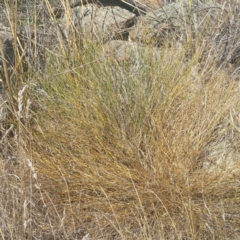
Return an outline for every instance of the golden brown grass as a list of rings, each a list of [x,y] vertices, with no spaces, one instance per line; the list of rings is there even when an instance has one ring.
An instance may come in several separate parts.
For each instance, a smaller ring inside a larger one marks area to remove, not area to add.
[[[134,55],[126,61],[119,61],[111,54],[106,55],[103,46],[86,40],[79,51],[71,51],[72,44],[67,52],[47,55],[46,72],[44,76],[40,76],[36,73],[31,73],[27,88],[14,88],[13,96],[16,100],[17,110],[7,124],[2,125],[3,130],[1,146],[8,154],[2,154],[0,190],[0,236],[4,239],[81,239],[88,234],[91,239],[239,239],[239,205],[240,201],[239,180],[240,166],[238,149],[239,141],[239,89],[238,84],[226,69],[217,69],[214,61],[210,57],[201,62],[205,46],[202,40],[196,43],[195,50],[191,57],[186,58],[189,52],[189,45],[171,44],[172,48],[164,47],[156,54],[156,48],[148,47],[145,52],[136,50]],[[8,132],[12,126],[13,138]],[[28,101],[32,102],[31,113]]]

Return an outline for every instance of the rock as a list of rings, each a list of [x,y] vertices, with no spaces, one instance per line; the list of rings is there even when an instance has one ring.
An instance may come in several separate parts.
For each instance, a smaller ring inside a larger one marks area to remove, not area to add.
[[[137,26],[130,31],[129,36],[134,41],[157,46],[162,46],[167,39],[174,40],[179,44],[187,42],[185,41],[194,42],[200,35],[200,39],[204,40],[206,44],[203,58],[207,58],[210,51],[212,56],[215,60],[217,66],[222,67],[227,66],[229,63],[233,65],[235,69],[239,69],[240,59],[240,44],[239,40],[240,30],[240,17],[239,13],[240,5],[236,2],[221,5],[211,0],[193,0],[191,6],[188,0],[177,0],[174,2],[152,11],[141,17]]]
[[[117,6],[123,9],[125,9],[137,15],[138,16],[146,13],[146,10],[143,4],[141,4],[141,2],[134,0],[76,0],[70,4],[71,9],[72,8],[79,6],[84,5],[95,3],[96,3],[101,6]]]
[[[231,142],[231,140],[226,139],[222,141],[217,143],[213,142],[208,148],[208,152],[209,152],[205,160],[202,164],[202,170],[203,170],[212,174],[217,175],[225,171],[238,172],[240,172],[239,161],[240,157],[240,153],[238,149],[236,147],[235,141]],[[239,141],[239,134],[237,131],[236,134]]]
[[[153,0],[139,0],[140,3],[147,6],[147,10],[151,9],[155,9],[161,7],[166,4],[166,2],[165,4],[166,0],[165,1]],[[168,0],[167,2],[169,3]]]
[[[152,48],[151,46],[151,51],[148,46],[146,46],[139,44],[135,42],[118,40],[112,40],[104,45],[104,49],[106,54],[106,56],[113,57],[118,61],[121,62],[125,61],[134,63],[135,65],[137,58],[138,58],[142,56],[146,57],[151,54],[150,58],[152,59],[153,57],[157,60],[160,56],[160,49],[158,48]]]
[[[206,21],[210,19],[213,21],[218,17],[222,10],[220,5],[211,1],[203,1],[193,0],[191,7],[188,0],[181,0],[183,1],[178,1],[152,11],[143,16],[139,22],[138,26],[131,31],[130,34],[131,39],[135,41],[149,43],[154,43],[160,46],[164,40],[168,37],[179,37],[179,40],[182,40],[183,35],[192,34],[199,34],[203,31],[205,31],[206,25]]]
[[[38,68],[39,70],[42,64],[42,52],[39,51],[37,47],[41,44],[39,34],[37,31],[36,42],[39,43],[36,47],[32,41],[35,36],[33,30],[29,28],[22,28],[17,28],[17,50],[17,56],[21,62],[21,64],[18,64],[18,67],[22,68],[22,71],[25,72],[29,70],[30,67],[35,70]],[[2,44],[3,52],[4,56],[3,57],[0,50],[0,74],[3,80],[5,78],[3,66],[3,62],[5,62],[9,72],[9,74],[13,73],[12,69],[15,65],[14,46],[14,38],[11,30],[9,27],[3,26],[2,27],[0,23],[0,36]],[[41,39],[45,38],[46,40],[49,35],[45,35]],[[35,51],[37,52],[37,56],[35,56]],[[43,47],[47,47],[46,45]]]
[[[14,56],[13,41],[10,33],[6,30],[1,30],[0,32],[0,36],[2,44],[2,48],[3,50],[4,56],[1,55],[0,60],[0,67],[3,68],[3,61],[5,61],[8,68],[14,64]]]
[[[14,54],[14,37],[13,37],[11,29],[9,27],[3,26],[0,23],[0,37],[1,39],[3,52],[4,56],[3,57],[0,50],[0,67],[3,68],[3,62],[4,60],[6,64],[8,69],[9,69],[14,66],[15,57]],[[25,33],[22,29],[18,29],[17,32],[17,51],[20,56],[23,52],[24,47],[25,45],[25,41],[26,43],[28,39],[26,36],[26,31]]]
[[[136,52],[137,51],[141,48],[139,44],[134,42],[118,40],[112,40],[104,45],[104,49],[107,56],[113,56],[119,61],[127,61],[131,59]]]
[[[138,16],[142,14],[144,14],[148,11],[157,7],[161,7],[162,5],[161,1],[157,0],[136,0],[138,1],[132,0],[97,0],[99,1],[93,0],[77,0],[79,1],[74,1],[70,2],[70,8],[74,8],[80,6],[91,4],[96,4],[96,3],[100,6],[117,6],[121,8],[125,9],[137,15]],[[56,7],[53,7],[53,13],[56,18],[61,18],[64,14],[66,8],[64,8],[60,6]],[[167,0],[163,1],[166,2],[166,1]]]
[[[4,122],[6,120],[8,112],[7,111],[7,102],[6,97],[4,93],[4,90],[2,89],[0,89],[0,123]]]
[[[4,122],[7,118],[8,113],[7,100],[7,96],[5,86],[6,88],[5,78],[4,65],[4,61],[6,64],[6,66],[8,70],[8,73],[11,73],[11,69],[14,65],[14,54],[13,39],[10,33],[6,27],[4,31],[4,26],[1,26],[0,34],[1,42],[0,47],[2,47],[2,51],[0,51],[0,123]],[[2,54],[3,51],[3,56]]]
[[[119,7],[112,8],[108,7],[103,8],[99,8],[94,5],[89,5],[87,6],[83,6],[77,7],[73,9],[71,18],[70,19],[66,16],[62,19],[60,25],[67,39],[69,39],[71,35],[71,30],[74,29],[75,33],[81,36],[79,37],[90,36],[95,38],[95,39],[107,41],[109,39],[113,38],[118,33],[124,33],[124,31],[127,27],[131,27],[135,22],[135,15],[132,13]]]

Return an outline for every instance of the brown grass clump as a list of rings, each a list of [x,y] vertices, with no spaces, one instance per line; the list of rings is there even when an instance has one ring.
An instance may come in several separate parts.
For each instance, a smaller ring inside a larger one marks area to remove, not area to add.
[[[1,124],[0,199],[0,235],[2,239],[239,239],[239,221],[240,194],[239,177],[240,169],[239,154],[239,85],[229,69],[220,68],[214,60],[215,56],[205,56],[206,48],[212,46],[201,39],[196,39],[193,53],[189,56],[189,44],[166,43],[159,51],[149,45],[144,51],[134,48],[134,54],[125,61],[119,61],[101,45],[84,38],[80,49],[72,43],[57,51],[52,50],[46,53],[46,68],[43,76],[33,72],[21,76],[22,84],[12,85],[13,107],[11,117]]]
[[[200,239],[222,234],[235,234],[227,227],[225,214],[231,216],[230,209],[238,206],[239,193],[235,177],[239,169],[239,162],[230,163],[232,168],[220,172],[208,170],[217,164],[212,156],[214,147],[224,142],[225,159],[231,154],[238,154],[230,146],[236,139],[228,133],[234,129],[229,125],[231,109],[235,109],[238,98],[237,89],[234,82],[222,71],[217,71],[213,68],[198,69],[197,54],[186,63],[184,56],[185,48],[167,49],[162,52],[159,60],[154,59],[150,48],[148,57],[136,52],[137,61],[133,64],[119,63],[112,58],[102,57],[102,51],[89,46],[83,53],[71,57],[71,72],[60,68],[56,73],[57,67],[67,62],[59,59],[56,67],[53,62],[48,72],[49,76],[40,83],[45,94],[37,96],[38,110],[37,125],[33,131],[32,153],[42,184],[42,189],[51,195],[52,202],[61,212],[68,209],[69,218],[74,220],[77,227],[81,226],[87,233],[94,232],[110,239],[117,238],[163,239],[171,237],[176,238],[193,238]],[[102,229],[102,234],[96,229]]]

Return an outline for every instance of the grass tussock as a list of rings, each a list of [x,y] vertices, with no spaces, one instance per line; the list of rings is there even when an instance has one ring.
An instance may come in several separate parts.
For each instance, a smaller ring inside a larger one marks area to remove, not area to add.
[[[160,52],[157,59],[149,47],[147,55],[137,51],[134,62],[119,62],[111,57],[105,57],[101,48],[89,44],[84,51],[73,55],[69,60],[53,58],[48,70],[49,77],[41,80],[41,90],[37,96],[36,102],[38,110],[36,125],[33,130],[32,154],[41,180],[46,183],[42,188],[52,194],[52,200],[57,207],[71,209],[69,217],[79,220],[88,232],[103,228],[112,239],[113,233],[124,239],[138,238],[143,239],[166,238],[173,236],[180,239],[184,237],[199,239],[220,234],[221,229],[226,223],[221,214],[232,204],[237,207],[239,199],[237,182],[234,178],[239,170],[239,163],[230,164],[231,168],[222,172],[207,170],[217,164],[212,156],[214,147],[224,141],[226,153],[222,158],[227,158],[231,151],[231,144],[234,140],[228,132],[233,130],[229,123],[230,112],[238,102],[237,85],[222,71],[217,71],[213,68],[201,69],[198,63],[198,51],[189,61],[185,60],[185,48],[166,49]],[[210,168],[204,168],[207,163]],[[89,222],[94,224],[89,227]]]
[[[200,39],[194,42],[194,50],[189,55],[189,44],[166,43],[162,48],[157,49],[150,46],[143,48],[133,47],[134,51],[124,60],[120,60],[103,45],[83,39],[79,48],[72,41],[68,46],[64,46],[64,52],[58,51],[55,55],[53,50],[46,53],[46,68],[43,76],[33,71],[19,77],[21,84],[13,86],[9,110],[12,114],[8,121],[1,123],[0,204],[0,235],[2,239],[84,239],[83,237],[91,239],[239,239],[239,210],[240,196],[239,175],[240,171],[239,152],[239,86],[228,70],[217,67],[213,57],[206,55],[206,46],[211,46]]]

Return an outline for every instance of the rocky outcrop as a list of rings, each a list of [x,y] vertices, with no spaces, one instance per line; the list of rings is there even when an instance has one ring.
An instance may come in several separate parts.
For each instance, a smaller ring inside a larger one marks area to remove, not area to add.
[[[141,0],[137,1],[133,0],[102,0],[96,1],[92,0],[88,1],[82,1],[76,0],[70,2],[71,11],[67,12],[62,18],[54,22],[51,28],[44,27],[50,31],[42,35],[40,45],[46,48],[52,43],[57,47],[59,39],[56,36],[56,24],[66,42],[72,39],[81,39],[87,36],[97,40],[102,43],[105,43],[116,39],[129,40],[138,44],[153,44],[159,48],[169,38],[180,44],[203,35],[210,39],[211,49],[216,49],[214,54],[218,55],[218,61],[225,64],[228,63],[239,65],[240,60],[240,45],[239,41],[240,29],[239,11],[235,13],[239,7],[231,8],[235,4],[229,4],[221,5],[212,0],[195,0],[191,1],[185,0],[174,1],[170,0],[160,1],[166,5],[150,10],[149,6],[159,6],[158,0]],[[12,43],[11,36],[6,37],[6,31],[0,31],[3,47],[5,57],[3,58],[9,67],[14,64],[14,53]],[[87,2],[98,3],[81,6]],[[141,12],[147,15],[137,16]],[[117,7],[108,7],[117,5]],[[28,43],[30,38],[27,38]],[[126,4],[132,8],[127,7]]]
[[[108,40],[116,38],[116,36],[121,37],[126,39],[126,36],[123,35],[126,34],[126,29],[133,26],[135,22],[135,15],[126,10],[119,7],[111,8],[110,7],[100,8],[94,5],[90,5],[86,6],[80,6],[73,9],[70,21],[66,15],[62,20],[60,25],[66,38],[69,39],[71,35],[73,29],[75,34],[80,38],[86,36],[90,36],[101,41],[105,42]]]
[[[130,0],[80,0],[76,1],[70,5],[72,8],[83,5],[89,4],[96,3],[101,6],[117,6],[121,8],[125,9],[137,15],[138,16],[141,14],[145,14],[146,12],[146,10],[142,4],[138,1]]]
[[[233,3],[228,5],[220,5],[214,1],[208,0],[198,1],[200,0],[193,0],[191,3],[187,0],[180,0],[182,1],[177,1],[152,11],[139,19],[137,26],[132,29],[129,34],[132,41],[159,46],[161,46],[168,39],[175,42],[184,44],[187,41],[193,41],[199,37],[204,38],[209,46],[206,46],[206,56],[210,50],[210,48],[213,55],[215,55],[217,64],[222,66],[228,63],[240,63],[240,43],[239,39],[240,31],[239,5]]]
[[[134,41],[149,43],[154,43],[159,46],[167,37],[176,38],[181,41],[184,35],[194,34],[195,35],[203,33],[209,25],[206,26],[206,23],[210,18],[213,23],[222,11],[222,10],[220,5],[212,1],[203,1],[193,0],[191,6],[188,0],[184,0],[173,3],[167,5],[161,8],[159,8],[150,12],[145,16],[140,19],[138,26],[131,31],[130,34],[131,39]]]
[[[129,11],[137,16],[141,15],[142,14],[146,14],[146,6],[145,4],[138,1],[132,0],[78,0],[76,1],[72,1],[69,5],[72,9],[77,7],[91,4],[95,4],[103,7],[110,6],[116,6]],[[64,8],[58,7],[56,8],[55,8],[53,12],[56,18],[57,16],[57,18],[61,17],[64,12]],[[157,1],[155,0],[150,0],[153,1]]]

